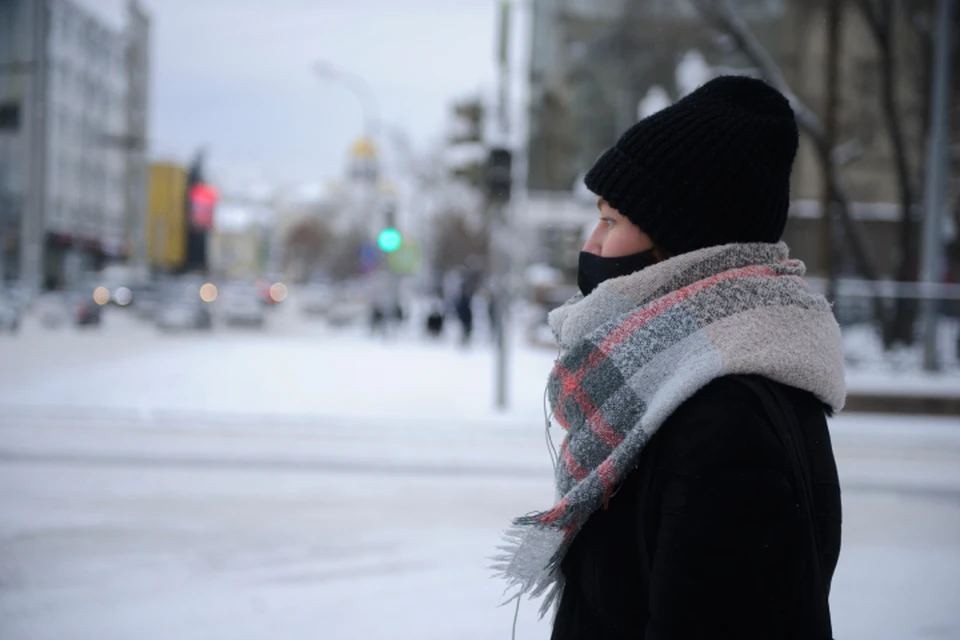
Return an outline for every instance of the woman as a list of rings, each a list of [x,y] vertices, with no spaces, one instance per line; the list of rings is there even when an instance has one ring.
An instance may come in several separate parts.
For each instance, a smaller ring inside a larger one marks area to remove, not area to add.
[[[845,393],[840,331],[825,300],[806,289],[803,263],[791,259],[780,240],[787,218],[790,175],[799,140],[795,119],[786,98],[763,82],[741,77],[720,77],[633,127],[599,159],[584,181],[598,197],[599,221],[580,257],[579,284],[582,293],[549,316],[562,351],[547,383],[553,420],[567,431],[557,461],[558,502],[551,509],[516,519],[499,568],[521,594],[546,595],[543,611],[556,604],[553,639],[831,639],[828,593],[840,546],[840,490],[825,417],[843,406]]]

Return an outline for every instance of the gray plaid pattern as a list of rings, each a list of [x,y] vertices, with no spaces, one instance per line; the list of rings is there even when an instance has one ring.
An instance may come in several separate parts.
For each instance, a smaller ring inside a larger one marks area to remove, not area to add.
[[[561,499],[552,509],[515,519],[495,568],[519,593],[535,597],[546,594],[541,612],[547,612],[563,590],[559,565],[573,538],[592,513],[604,507],[626,475],[634,468],[647,441],[680,404],[715,378],[732,373],[756,373],[811,392],[838,411],[846,399],[840,330],[825,299],[808,291],[801,279],[805,270],[801,262],[789,259],[786,244],[727,245],[684,254],[633,274],[605,282],[587,297],[578,296],[551,314],[550,322],[563,352],[546,385],[553,414],[567,431],[555,481]]]

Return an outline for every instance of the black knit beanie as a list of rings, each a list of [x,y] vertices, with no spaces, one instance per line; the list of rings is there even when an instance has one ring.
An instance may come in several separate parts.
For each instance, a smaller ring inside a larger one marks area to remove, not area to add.
[[[585,177],[585,185],[643,230],[657,245],[674,254],[735,242],[779,242],[787,219],[790,174],[798,146],[798,131],[793,111],[784,95],[760,80],[738,76],[721,76],[707,83],[674,104],[638,122],[623,135],[615,145],[603,154]]]

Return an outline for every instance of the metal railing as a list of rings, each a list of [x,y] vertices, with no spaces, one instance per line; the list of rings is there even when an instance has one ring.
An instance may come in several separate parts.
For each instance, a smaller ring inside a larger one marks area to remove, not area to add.
[[[925,309],[932,309],[934,316],[932,341],[935,346],[938,369],[960,372],[960,284],[886,281],[875,281],[841,278],[836,281],[834,312],[843,332],[848,363],[854,367],[881,364],[898,369],[922,369],[924,346],[928,330],[925,325]],[[826,281],[816,278],[807,278],[812,290],[822,293],[826,292]],[[873,302],[876,297],[881,298],[884,315],[882,323],[876,316]]]

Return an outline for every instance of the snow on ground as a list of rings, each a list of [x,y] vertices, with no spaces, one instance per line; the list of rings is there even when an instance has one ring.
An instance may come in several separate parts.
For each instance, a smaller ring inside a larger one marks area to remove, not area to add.
[[[960,321],[953,319],[944,319],[939,326],[939,360],[942,370],[935,375],[922,371],[923,351],[922,344],[885,351],[876,329],[868,325],[847,327],[842,330],[847,363],[847,378],[848,388],[851,393],[914,395],[931,395],[939,397],[960,397],[960,353],[957,348],[960,329]]]
[[[221,332],[214,334],[159,335],[138,328],[118,335],[62,332],[0,344],[0,404],[152,412],[169,410],[225,414],[295,416],[350,416],[488,420],[494,416],[493,351],[485,341],[463,349],[447,341],[434,343],[414,339],[372,340],[360,332],[267,333]],[[512,386],[513,416],[542,416],[542,389],[553,358],[548,351],[519,350],[514,361]]]
[[[0,638],[15,640],[99,640],[364,638],[369,639],[510,638],[513,608],[497,607],[504,586],[486,568],[509,518],[548,505],[553,497],[542,426],[542,389],[553,353],[518,348],[511,381],[512,407],[502,414],[493,409],[492,353],[486,345],[466,349],[407,337],[384,343],[353,333],[333,333],[279,317],[267,333],[215,331],[212,335],[163,335],[112,319],[103,332],[25,332],[17,339],[0,341]],[[843,414],[831,424],[844,489],[845,536],[831,596],[838,640],[951,639],[960,637],[960,427],[955,419]],[[548,638],[550,624],[536,620],[536,603],[522,603],[517,638]]]

